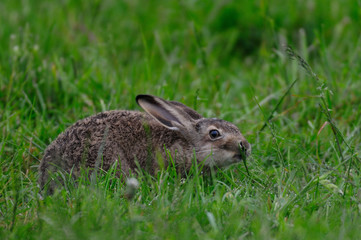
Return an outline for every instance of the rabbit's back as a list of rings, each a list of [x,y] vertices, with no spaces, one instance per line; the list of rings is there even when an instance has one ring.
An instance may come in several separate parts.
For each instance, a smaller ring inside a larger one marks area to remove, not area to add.
[[[67,172],[71,172],[74,177],[78,176],[81,168],[93,169],[99,167],[104,170],[108,170],[113,163],[118,160],[123,172],[127,173],[137,167],[136,160],[143,167],[147,167],[149,171],[153,171],[156,167],[154,161],[151,161],[154,156],[149,155],[154,153],[154,149],[164,144],[169,147],[176,138],[175,132],[167,130],[146,114],[135,111],[116,110],[101,113],[84,119],[77,122],[71,126],[58,136],[48,147],[40,164],[40,174],[39,183],[42,188],[49,180],[49,174],[59,170]],[[153,135],[161,132],[161,136],[156,136],[158,143],[151,140],[151,131]],[[159,127],[163,131],[156,131]]]

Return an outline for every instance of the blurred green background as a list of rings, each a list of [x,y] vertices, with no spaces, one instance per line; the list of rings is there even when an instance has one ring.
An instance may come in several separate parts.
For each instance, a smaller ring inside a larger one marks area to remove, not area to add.
[[[360,236],[361,176],[359,170],[360,139],[361,65],[360,53],[361,2],[356,0],[330,1],[322,0],[194,1],[141,1],[135,0],[71,1],[1,0],[0,6],[0,236],[7,238],[69,238],[141,238],[168,239],[191,238],[213,239],[272,238],[330,238],[353,239]],[[253,155],[248,164],[255,181],[245,174],[243,165],[233,167],[220,173],[213,182],[203,185],[203,178],[192,178],[186,186],[181,182],[160,177],[143,179],[143,185],[135,201],[128,202],[120,197],[124,183],[108,187],[107,175],[96,188],[64,189],[57,195],[43,199],[38,195],[37,168],[45,147],[61,132],[77,120],[101,111],[113,109],[137,109],[135,95],[146,93],[182,102],[198,111],[206,117],[218,117],[235,123],[253,146]],[[318,76],[319,82],[286,55],[285,46],[290,46],[307,61]],[[334,129],[324,123],[330,120],[320,105],[325,104],[334,122]],[[271,114],[274,118],[264,130],[260,131],[266,120]],[[339,145],[335,140],[335,130],[339,140]]]
[[[252,82],[252,78],[244,79],[242,71],[248,68],[261,68],[257,64],[270,61],[269,65],[277,64],[278,52],[282,50],[282,46],[288,44],[300,50],[300,54],[306,59],[326,62],[325,71],[342,70],[342,62],[351,54],[358,44],[360,24],[360,6],[358,1],[319,1],[60,1],[56,2],[38,1],[1,1],[1,37],[0,48],[1,54],[2,104],[8,101],[6,94],[16,98],[24,95],[16,89],[8,88],[15,82],[22,81],[23,88],[36,109],[42,111],[46,110],[48,114],[60,107],[70,106],[84,96],[97,106],[99,98],[109,105],[115,93],[124,107],[134,107],[134,94],[141,92],[163,94],[171,98],[199,90],[200,96],[208,96],[227,91],[226,84],[234,86],[239,90],[239,94],[245,92],[245,80]],[[38,99],[36,87],[41,93],[42,97]],[[337,61],[334,67],[330,62]],[[326,53],[325,48],[333,50]]]

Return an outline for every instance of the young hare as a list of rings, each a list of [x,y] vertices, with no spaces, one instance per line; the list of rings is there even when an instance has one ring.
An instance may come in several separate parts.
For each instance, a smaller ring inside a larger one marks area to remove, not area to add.
[[[52,179],[52,173],[59,171],[64,171],[76,178],[80,173],[81,168],[95,169],[100,168],[106,171],[118,160],[122,173],[127,174],[139,167],[151,173],[162,167],[167,167],[172,160],[177,170],[183,172],[188,171],[195,160],[206,168],[213,167],[223,167],[243,161],[251,152],[251,146],[234,124],[220,119],[203,117],[194,110],[178,102],[165,100],[151,95],[139,95],[135,98],[138,104],[146,113],[136,111],[118,110],[103,112],[76,122],[57,137],[47,148],[39,167],[40,174],[39,181],[41,189],[48,185],[48,190],[53,193],[56,180]]]

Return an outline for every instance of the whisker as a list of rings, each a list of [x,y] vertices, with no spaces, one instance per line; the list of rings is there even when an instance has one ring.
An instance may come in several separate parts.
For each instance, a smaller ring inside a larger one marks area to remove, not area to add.
[[[214,152],[212,150],[206,149],[205,150],[197,151],[194,152],[199,153],[208,152],[206,151]]]

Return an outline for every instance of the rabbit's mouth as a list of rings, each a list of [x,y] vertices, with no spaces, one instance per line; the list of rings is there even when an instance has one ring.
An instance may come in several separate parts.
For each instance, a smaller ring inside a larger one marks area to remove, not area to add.
[[[246,154],[235,154],[233,158],[239,161],[245,160],[246,158]]]

